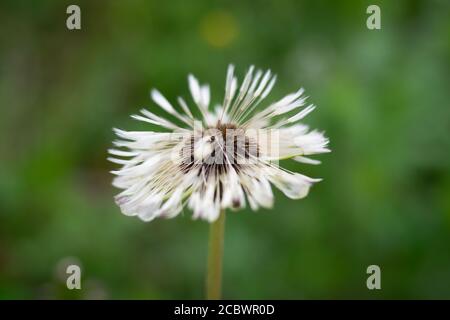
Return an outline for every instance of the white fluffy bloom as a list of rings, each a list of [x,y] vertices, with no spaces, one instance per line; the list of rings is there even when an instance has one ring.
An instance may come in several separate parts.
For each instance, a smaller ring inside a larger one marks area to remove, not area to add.
[[[120,139],[114,142],[117,149],[111,149],[109,160],[122,166],[119,170],[111,172],[116,175],[112,185],[124,191],[116,196],[116,201],[124,214],[138,217],[145,221],[160,217],[176,217],[186,205],[193,211],[193,218],[205,219],[211,222],[217,219],[222,208],[240,209],[248,203],[254,211],[261,207],[270,208],[274,202],[271,184],[277,187],[287,196],[293,199],[305,198],[313,182],[321,181],[279,167],[277,161],[289,158],[302,163],[315,164],[321,163],[305,156],[327,152],[328,139],[319,131],[310,131],[307,126],[298,122],[315,109],[314,105],[306,105],[303,88],[267,106],[261,107],[263,101],[274,86],[276,78],[270,71],[263,72],[250,67],[239,88],[232,64],[228,69],[223,103],[214,108],[210,107],[210,91],[208,85],[201,85],[193,75],[188,76],[189,89],[198,111],[193,112],[182,98],[177,98],[181,113],[157,90],[150,91],[153,101],[167,113],[166,119],[143,108],[140,115],[132,115],[136,119],[161,127],[163,132],[114,130]],[[200,119],[194,118],[196,113],[200,115]]]

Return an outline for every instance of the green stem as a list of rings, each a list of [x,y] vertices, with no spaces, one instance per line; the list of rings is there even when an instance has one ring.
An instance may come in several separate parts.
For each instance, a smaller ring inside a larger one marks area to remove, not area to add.
[[[206,295],[207,299],[212,300],[217,300],[221,299],[222,266],[223,247],[224,239],[225,215],[225,210],[221,210],[220,214],[218,219],[210,225],[209,237],[208,252],[208,258],[206,286]]]

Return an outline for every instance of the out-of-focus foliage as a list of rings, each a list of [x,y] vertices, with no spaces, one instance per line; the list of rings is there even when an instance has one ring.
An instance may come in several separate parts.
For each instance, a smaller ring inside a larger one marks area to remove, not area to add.
[[[323,165],[313,166],[286,162],[286,166],[314,177],[324,178],[304,201],[292,201],[277,192],[275,208],[254,213],[249,210],[228,214],[225,239],[224,298],[450,298],[450,113],[449,109],[450,57],[450,7],[448,1],[375,1],[382,9],[382,30],[371,31],[366,28],[366,7],[374,1],[124,1],[76,1],[82,12],[82,31],[69,31],[66,27],[66,7],[75,1],[3,1],[0,7],[0,298],[203,298],[208,224],[191,220],[189,212],[173,220],[158,220],[148,224],[122,215],[114,203],[111,171],[115,166],[105,160],[113,138],[112,126],[135,131],[146,127],[128,117],[142,107],[155,108],[148,98],[149,88],[156,87],[173,100],[179,94],[188,97],[186,77],[190,71],[212,87],[212,101],[222,102],[226,65],[233,62],[241,76],[250,64],[274,70],[279,80],[269,102],[303,86],[317,108],[305,121],[327,132],[333,152],[319,157]],[[65,265],[72,260],[82,266],[82,291],[70,291],[65,288]],[[382,291],[366,290],[366,268],[375,263],[382,269]]]

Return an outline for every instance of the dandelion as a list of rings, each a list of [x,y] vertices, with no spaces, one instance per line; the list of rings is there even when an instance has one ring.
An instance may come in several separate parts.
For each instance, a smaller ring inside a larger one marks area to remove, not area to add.
[[[192,75],[188,76],[189,89],[196,109],[191,109],[183,98],[178,97],[179,108],[175,108],[156,88],[151,91],[152,100],[168,114],[165,118],[143,108],[140,114],[131,117],[160,127],[161,131],[128,131],[113,129],[120,139],[113,143],[118,148],[108,150],[112,156],[109,160],[122,166],[119,170],[111,172],[116,175],[113,185],[123,191],[114,198],[124,215],[136,216],[146,222],[158,218],[173,218],[187,207],[193,212],[192,218],[211,221],[207,287],[208,298],[220,298],[221,262],[225,213],[225,209],[237,210],[249,205],[253,211],[260,207],[269,208],[273,206],[274,198],[271,185],[277,186],[288,198],[297,199],[305,197],[314,183],[321,181],[280,167],[278,161],[282,159],[291,159],[295,161],[314,165],[320,162],[307,156],[328,152],[328,139],[319,131],[313,130],[299,122],[316,107],[307,103],[303,88],[284,97],[276,102],[263,106],[263,102],[275,84],[276,76],[269,70],[265,72],[250,67],[240,87],[234,73],[234,66],[230,65],[226,74],[225,94],[222,104],[210,108],[210,90],[208,85],[203,85]]]

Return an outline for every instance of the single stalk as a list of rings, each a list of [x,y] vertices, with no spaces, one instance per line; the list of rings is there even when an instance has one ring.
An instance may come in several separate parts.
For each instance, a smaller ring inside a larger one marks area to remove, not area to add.
[[[210,225],[208,249],[207,280],[206,278],[206,298],[209,300],[217,300],[221,299],[222,266],[223,248],[224,238],[225,216],[225,210],[222,209],[218,219]]]

